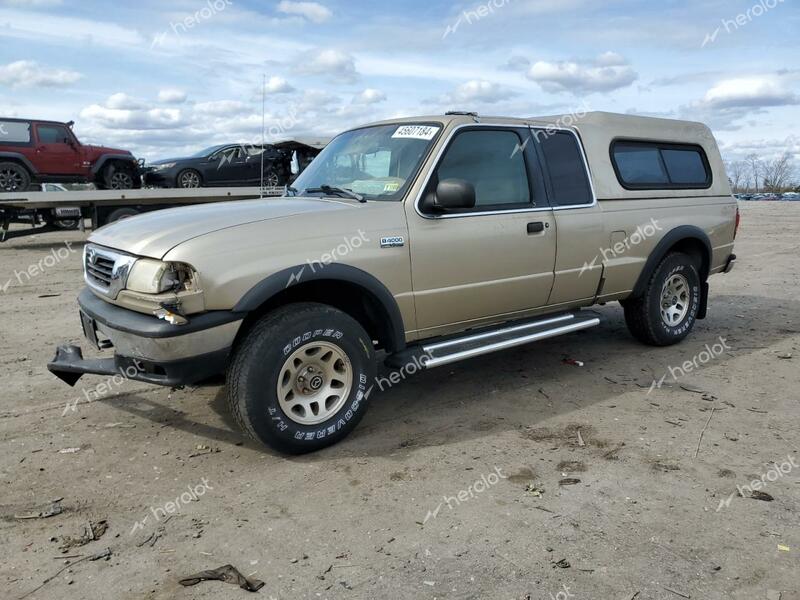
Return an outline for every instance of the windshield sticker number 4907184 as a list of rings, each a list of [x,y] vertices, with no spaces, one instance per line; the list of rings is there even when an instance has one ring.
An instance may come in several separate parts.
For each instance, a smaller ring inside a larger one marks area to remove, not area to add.
[[[399,139],[416,139],[429,141],[437,134],[440,128],[435,126],[417,125],[400,126],[393,135],[392,138]]]

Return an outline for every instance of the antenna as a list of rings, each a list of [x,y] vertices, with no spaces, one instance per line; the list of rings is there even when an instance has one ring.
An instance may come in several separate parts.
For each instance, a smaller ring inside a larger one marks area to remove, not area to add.
[[[263,199],[264,195],[264,167],[265,143],[265,105],[266,83],[266,75],[264,72],[262,75],[262,121],[261,140],[262,150],[260,156],[260,160],[261,164],[260,169],[260,198]]]

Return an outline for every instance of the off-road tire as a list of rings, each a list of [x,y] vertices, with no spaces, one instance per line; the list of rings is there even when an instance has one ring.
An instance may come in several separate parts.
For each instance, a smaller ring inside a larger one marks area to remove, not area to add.
[[[141,214],[138,210],[128,207],[123,207],[114,210],[109,214],[105,222],[106,224],[110,224],[114,222]]]
[[[137,189],[136,176],[134,170],[124,165],[111,163],[103,169],[101,180],[102,189]]]
[[[372,340],[360,324],[350,316],[330,306],[314,303],[296,303],[279,308],[256,321],[236,347],[228,368],[226,396],[230,412],[243,431],[253,439],[283,453],[298,454],[312,452],[339,442],[355,428],[365,413],[370,392],[375,381],[376,363]],[[351,374],[349,393],[342,393],[343,403],[325,421],[309,425],[300,423],[283,408],[279,395],[279,377],[286,386],[287,366],[297,354],[313,350],[316,345],[338,348],[347,359]]]
[[[31,184],[31,175],[25,167],[15,162],[0,162],[0,193],[5,192],[23,192],[28,190]]]
[[[641,297],[624,301],[623,304],[626,323],[631,334],[642,343],[655,346],[668,346],[678,343],[687,337],[695,326],[701,300],[701,280],[696,259],[684,253],[675,252],[667,255],[652,274]],[[674,278],[683,278],[688,285],[687,295],[686,312],[679,322],[669,325],[662,316],[662,302],[667,283]]]
[[[203,187],[203,182],[201,174],[197,171],[193,169],[186,169],[178,173],[176,179],[176,187],[183,189],[191,189]]]

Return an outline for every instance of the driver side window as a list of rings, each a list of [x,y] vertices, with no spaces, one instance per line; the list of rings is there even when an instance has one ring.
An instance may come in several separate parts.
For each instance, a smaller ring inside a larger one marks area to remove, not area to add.
[[[236,147],[224,149],[217,153],[214,157],[216,160],[223,159],[229,161],[241,158],[243,154],[242,148],[238,146]]]
[[[47,125],[41,125],[37,127],[39,142],[43,144],[68,144],[70,139],[64,127]]]
[[[474,129],[459,133],[450,144],[437,169],[438,182],[448,179],[459,179],[467,181],[474,186],[476,194],[475,211],[499,209],[523,208],[531,206],[532,200],[525,159],[524,144],[517,132],[510,130],[490,130]]]

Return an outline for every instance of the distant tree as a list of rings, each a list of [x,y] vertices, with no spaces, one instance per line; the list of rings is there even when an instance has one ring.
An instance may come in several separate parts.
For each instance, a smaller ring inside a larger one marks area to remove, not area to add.
[[[747,172],[748,164],[744,161],[729,161],[726,165],[730,183],[734,193],[741,193],[747,190],[748,179]]]
[[[758,155],[754,153],[747,156],[745,160],[748,172],[748,187],[752,187],[755,193],[759,193],[760,191],[761,179],[763,171],[763,164]]]
[[[764,186],[766,190],[772,193],[780,193],[794,186],[789,184],[793,174],[792,156],[788,152],[776,159],[763,163],[763,174]]]

